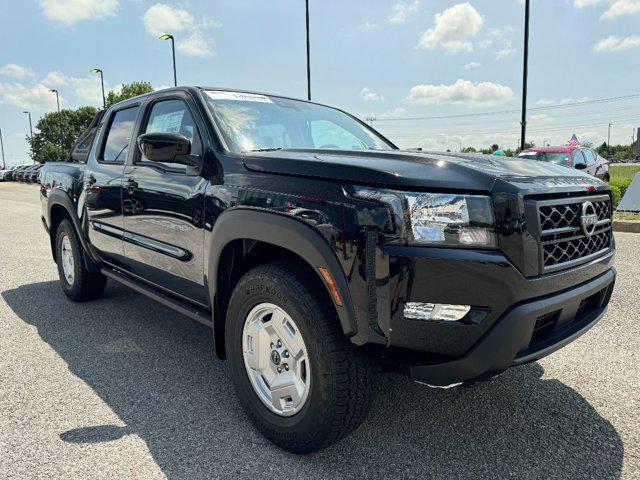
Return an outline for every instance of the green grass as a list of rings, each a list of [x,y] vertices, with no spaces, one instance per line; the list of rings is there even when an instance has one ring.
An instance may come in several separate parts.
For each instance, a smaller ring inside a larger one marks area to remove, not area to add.
[[[610,175],[612,181],[627,180],[632,180],[636,173],[640,171],[640,165],[610,164]]]

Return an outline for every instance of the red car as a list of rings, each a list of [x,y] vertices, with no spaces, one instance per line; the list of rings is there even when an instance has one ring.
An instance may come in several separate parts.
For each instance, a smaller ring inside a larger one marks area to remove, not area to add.
[[[562,147],[548,147],[534,148],[522,151],[518,156],[519,158],[550,162],[562,166],[584,170],[591,175],[608,182],[610,178],[609,171],[609,161],[598,155],[596,151],[590,148],[579,146],[564,146]]]

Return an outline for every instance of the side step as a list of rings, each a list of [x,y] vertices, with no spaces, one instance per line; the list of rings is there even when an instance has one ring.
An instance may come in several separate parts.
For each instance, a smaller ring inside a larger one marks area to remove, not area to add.
[[[114,280],[173,309],[182,314],[210,328],[214,326],[211,317],[187,304],[156,290],[136,282],[112,269],[102,268],[101,273],[109,278]]]

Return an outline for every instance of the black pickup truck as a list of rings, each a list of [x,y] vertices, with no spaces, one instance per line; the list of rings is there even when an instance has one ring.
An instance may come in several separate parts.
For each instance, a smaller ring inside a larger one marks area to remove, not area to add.
[[[77,143],[70,159],[87,163],[46,164],[41,173],[42,222],[48,233],[63,292],[73,301],[98,299],[109,279],[120,282],[212,328],[217,357],[226,358],[238,398],[258,430],[281,447],[296,453],[314,452],[344,437],[362,421],[369,403],[372,374],[380,365],[403,372],[422,383],[443,387],[486,380],[508,368],[534,361],[564,346],[592,327],[605,313],[615,281],[611,194],[606,184],[582,172],[551,164],[496,157],[403,151],[361,121],[341,110],[285,97],[231,90],[177,87],[126,100],[107,109]]]

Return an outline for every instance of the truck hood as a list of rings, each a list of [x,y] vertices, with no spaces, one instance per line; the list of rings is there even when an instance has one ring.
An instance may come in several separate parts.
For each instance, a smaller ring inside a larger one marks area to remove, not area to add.
[[[244,166],[250,170],[271,173],[320,178],[357,184],[365,184],[404,189],[427,189],[437,191],[447,190],[485,192],[495,190],[525,192],[552,191],[598,190],[607,188],[605,183],[581,171],[539,161],[497,156],[406,151],[358,151],[283,149],[274,151],[254,152],[243,156]]]

